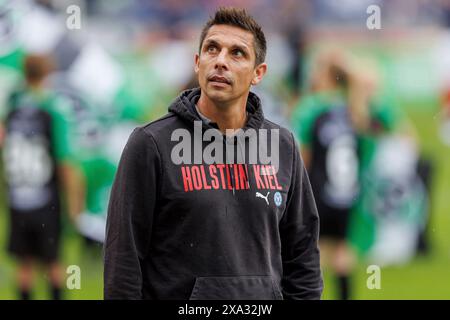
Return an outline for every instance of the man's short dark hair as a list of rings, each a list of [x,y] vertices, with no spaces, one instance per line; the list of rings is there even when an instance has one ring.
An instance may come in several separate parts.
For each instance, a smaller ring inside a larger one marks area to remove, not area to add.
[[[220,7],[204,26],[201,33],[199,48],[199,52],[201,52],[203,42],[210,28],[214,25],[226,25],[235,26],[250,32],[254,35],[254,44],[256,56],[256,66],[264,62],[266,53],[266,41],[265,36],[260,25],[243,9],[231,7]]]

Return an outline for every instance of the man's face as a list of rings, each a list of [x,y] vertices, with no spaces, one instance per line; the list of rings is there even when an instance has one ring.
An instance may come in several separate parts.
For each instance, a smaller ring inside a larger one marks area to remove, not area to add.
[[[254,38],[252,33],[237,27],[226,25],[213,25],[209,30],[204,40],[199,54],[195,55],[195,71],[198,76],[199,83],[202,90],[210,100],[220,103],[231,102],[247,95],[251,85],[255,85],[260,82],[266,71],[267,67],[265,63],[255,66],[256,57],[254,43]]]

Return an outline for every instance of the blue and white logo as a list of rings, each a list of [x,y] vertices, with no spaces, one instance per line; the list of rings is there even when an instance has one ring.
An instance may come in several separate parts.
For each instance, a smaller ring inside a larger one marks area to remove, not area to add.
[[[279,207],[281,205],[282,201],[282,196],[280,192],[276,192],[274,195],[274,202],[277,207]]]

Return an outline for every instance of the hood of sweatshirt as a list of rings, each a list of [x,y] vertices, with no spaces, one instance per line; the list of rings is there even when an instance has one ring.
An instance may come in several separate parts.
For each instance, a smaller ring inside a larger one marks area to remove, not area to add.
[[[182,119],[189,123],[193,123],[193,121],[202,121],[204,130],[213,128],[218,129],[217,125],[214,123],[208,123],[204,122],[196,110],[195,105],[200,97],[201,92],[201,88],[195,88],[193,89],[185,90],[175,99],[169,107],[169,111],[177,115]],[[248,115],[246,123],[242,129],[244,130],[252,128],[256,130],[262,127],[264,120],[264,116],[260,100],[256,94],[250,92],[247,101],[246,112],[247,110]]]

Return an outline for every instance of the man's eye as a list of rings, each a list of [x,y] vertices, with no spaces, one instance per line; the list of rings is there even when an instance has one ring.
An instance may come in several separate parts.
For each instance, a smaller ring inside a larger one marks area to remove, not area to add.
[[[215,52],[216,51],[216,47],[212,45],[208,47],[207,46],[207,51],[211,53],[211,52]]]
[[[243,51],[239,49],[235,49],[233,52],[233,54],[236,56],[240,56],[238,57],[244,56],[244,52]]]

